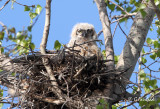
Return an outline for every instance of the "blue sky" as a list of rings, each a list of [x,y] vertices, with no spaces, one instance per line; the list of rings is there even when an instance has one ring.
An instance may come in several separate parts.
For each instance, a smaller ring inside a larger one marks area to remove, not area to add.
[[[47,48],[48,49],[52,50],[54,45],[55,40],[59,40],[59,42],[63,44],[67,44],[68,43],[70,39],[70,35],[72,28],[76,23],[85,22],[90,23],[94,25],[97,33],[102,29],[101,23],[99,17],[97,8],[95,3],[93,3],[93,0],[52,0],[51,24]],[[24,7],[16,4],[16,3],[13,5],[15,9],[11,9],[11,3],[10,3],[1,11],[0,12],[0,21],[4,23],[8,27],[14,27],[18,30],[16,31],[22,30],[28,26],[30,25],[30,19],[29,14],[28,12],[24,12]],[[32,39],[33,42],[36,46],[38,49],[41,42],[43,32],[45,17],[45,10],[43,10],[37,22],[34,26],[32,30],[33,40]],[[122,50],[126,39],[123,33],[117,27],[117,30],[113,40],[114,42],[114,46],[115,54],[119,56]],[[28,5],[38,4],[42,6],[44,9],[45,5],[45,0],[17,0],[17,2]],[[121,23],[122,27],[128,35],[132,22],[133,21],[129,20],[128,23]],[[156,33],[155,32],[148,34],[151,36],[155,38],[156,37]],[[116,23],[111,25],[112,33],[113,33]],[[4,0],[0,2],[0,7],[4,4],[6,0]],[[103,40],[103,35],[101,35],[99,39]],[[135,76],[132,76],[132,80],[135,81]],[[102,49],[104,49],[104,46],[102,46]],[[7,44],[9,43],[5,43],[5,45]]]

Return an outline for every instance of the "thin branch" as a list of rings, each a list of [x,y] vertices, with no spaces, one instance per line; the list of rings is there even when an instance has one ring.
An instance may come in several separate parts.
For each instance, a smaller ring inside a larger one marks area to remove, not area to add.
[[[33,94],[31,96],[37,99],[41,100],[45,102],[52,103],[58,105],[65,103],[65,101],[58,99],[60,100],[57,100],[50,98],[40,96]]]
[[[45,24],[43,34],[42,41],[40,47],[41,54],[45,55],[46,53],[46,47],[49,33],[50,25],[51,8],[51,1],[53,0],[46,0],[46,9]],[[53,93],[59,97],[59,99],[62,99],[62,93],[60,89],[58,87],[58,83],[57,85],[56,78],[54,76],[52,69],[51,65],[50,67],[49,59],[44,57],[42,58],[43,62],[43,63],[45,67],[49,77],[51,81],[52,87],[53,85],[52,89]]]
[[[16,1],[13,1],[16,3],[22,6],[33,7],[35,7],[35,5],[30,5],[32,6],[22,4]]]
[[[141,86],[141,81],[140,75],[139,75],[142,69],[141,68],[142,63],[141,65],[142,57],[140,55],[139,61],[140,61],[139,66],[138,70],[139,68],[138,77],[138,85]],[[139,86],[137,91],[141,93],[141,87],[140,88]]]
[[[7,1],[6,2],[0,9],[0,11],[11,1],[9,0]]]
[[[9,32],[6,26],[1,22],[0,21],[0,25],[2,25],[2,26],[5,30],[8,36],[9,34]]]
[[[120,6],[110,0],[107,0],[119,8],[128,15],[129,15],[129,13],[123,9],[124,8]]]
[[[160,9],[155,5],[154,0],[150,0],[155,12],[157,16],[159,21],[160,21]]]
[[[160,88],[158,88],[154,90],[149,91],[151,92],[146,93],[141,97],[135,100],[129,104],[120,108],[121,109],[123,109],[132,105],[137,102],[139,102],[139,100],[141,100],[145,97],[151,93],[155,92],[160,90]]]

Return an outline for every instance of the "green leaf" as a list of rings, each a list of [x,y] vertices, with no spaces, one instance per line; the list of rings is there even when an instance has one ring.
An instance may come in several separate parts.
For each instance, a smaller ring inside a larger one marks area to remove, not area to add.
[[[147,13],[142,9],[140,9],[141,14],[143,18],[145,17]]]
[[[160,45],[156,39],[153,43],[154,44],[154,48],[159,48],[160,46]]]
[[[139,105],[142,106],[146,105],[147,103],[148,105],[147,101],[142,101],[144,100],[140,101],[139,100]]]
[[[30,11],[30,8],[27,6],[25,6],[24,11]]]
[[[157,58],[157,55],[155,54],[151,55],[150,54],[150,58],[154,60]]]
[[[142,70],[137,74],[139,75],[141,80],[144,80],[146,77],[146,73]]]
[[[160,50],[158,50],[156,54],[158,55],[156,56],[160,58]]]
[[[130,4],[135,4],[136,2],[136,0],[130,0]]]
[[[97,105],[96,108],[97,109],[103,109],[105,108],[101,105]]]
[[[118,63],[119,56],[114,56],[115,65],[116,64]]]
[[[3,91],[4,90],[0,89],[0,97],[3,97]]]
[[[159,27],[160,25],[160,21],[158,20],[155,21],[155,26]]]
[[[155,5],[158,6],[160,3],[160,1],[158,0],[154,0]]]
[[[114,0],[118,3],[119,3],[119,0]]]
[[[28,28],[28,32],[29,30],[31,33],[32,29],[32,26],[28,26],[27,30]]]
[[[132,7],[128,6],[126,9],[127,12],[129,12],[134,8]]]
[[[151,82],[149,82],[152,87],[155,87],[157,83],[157,80],[155,79],[151,80],[149,81]]]
[[[104,99],[100,99],[99,101],[101,104],[105,104],[105,100]]]
[[[13,39],[11,34],[10,36],[9,34],[8,39],[11,40]]]
[[[4,48],[2,47],[0,47],[0,54],[4,52]]]
[[[30,43],[30,46],[33,51],[35,49],[35,45],[32,43]]]
[[[142,48],[142,52],[144,55],[145,51],[144,48]]]
[[[4,103],[0,103],[0,109],[2,109]]]
[[[152,44],[152,39],[148,38],[147,39],[147,44],[150,44],[148,45]]]
[[[54,44],[54,49],[56,50],[60,50],[61,46],[62,46],[60,42],[57,40],[56,40]]]
[[[146,8],[146,4],[141,4],[139,7],[139,9],[145,9]]]
[[[117,106],[113,105],[112,104],[112,109],[117,109]]]
[[[15,33],[16,31],[14,27],[8,30],[12,33]]]
[[[34,19],[37,15],[37,13],[30,12],[29,15],[31,19]]]
[[[113,4],[108,4],[108,8],[112,11],[114,11],[115,7],[115,5]]]
[[[40,14],[40,13],[42,9],[43,8],[39,5],[38,4],[35,12],[38,14]]]
[[[17,32],[16,37],[17,35],[18,40],[23,34],[22,32]]]
[[[142,57],[141,60],[144,65],[147,61],[145,57]]]
[[[27,46],[28,44],[26,40],[22,40],[20,43],[21,46],[27,48]]]
[[[160,27],[158,27],[157,32],[158,36],[160,36]]]
[[[3,40],[4,36],[4,32],[0,32],[0,40]]]

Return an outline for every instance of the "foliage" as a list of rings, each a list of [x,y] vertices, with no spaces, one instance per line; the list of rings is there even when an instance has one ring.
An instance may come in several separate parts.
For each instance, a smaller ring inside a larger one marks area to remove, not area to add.
[[[109,106],[107,102],[103,99],[100,99],[99,102],[100,104],[96,106],[96,109],[109,109],[109,107],[107,106]]]

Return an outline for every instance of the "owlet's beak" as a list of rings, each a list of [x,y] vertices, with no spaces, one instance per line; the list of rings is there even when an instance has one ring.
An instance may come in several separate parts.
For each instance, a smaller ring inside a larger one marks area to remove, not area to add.
[[[87,35],[87,31],[83,31],[82,34],[83,37],[86,37]]]

